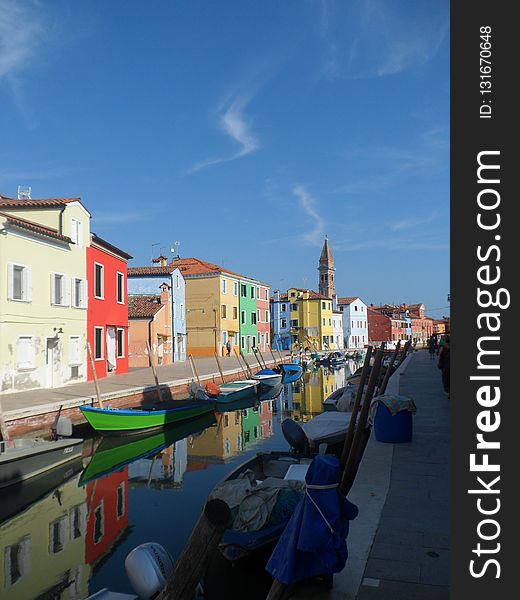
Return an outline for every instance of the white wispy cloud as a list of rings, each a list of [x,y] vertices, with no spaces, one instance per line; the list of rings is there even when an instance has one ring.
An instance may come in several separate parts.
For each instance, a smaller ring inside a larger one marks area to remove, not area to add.
[[[436,220],[439,216],[438,212],[433,212],[429,215],[415,216],[408,216],[396,221],[389,223],[390,230],[397,231],[414,228],[419,226],[428,224]]]
[[[238,151],[233,154],[210,158],[204,160],[191,167],[188,171],[189,174],[199,171],[204,168],[226,162],[232,161],[245,156],[257,150],[260,146],[259,141],[254,133],[248,120],[245,114],[245,110],[252,98],[250,95],[235,95],[230,98],[221,104],[218,111],[218,122],[221,129],[235,142],[239,145]]]
[[[36,55],[45,39],[46,29],[45,20],[37,2],[20,2],[16,0],[0,0],[0,78],[15,74],[30,65],[31,61]]]
[[[331,82],[339,78],[358,79],[392,76],[427,63],[436,55],[449,34],[449,7],[447,3],[432,4],[417,3],[405,11],[395,9],[390,3],[379,0],[366,0],[348,3],[344,2],[334,3],[329,0],[323,0],[318,4],[319,14],[318,27],[323,46],[323,52],[320,77]]]
[[[300,240],[305,243],[315,246],[320,246],[323,241],[325,225],[325,221],[318,211],[316,205],[316,199],[308,192],[304,186],[300,185],[296,185],[293,189],[293,194],[299,199],[300,207],[308,218],[312,221],[313,225],[312,229],[300,236]]]

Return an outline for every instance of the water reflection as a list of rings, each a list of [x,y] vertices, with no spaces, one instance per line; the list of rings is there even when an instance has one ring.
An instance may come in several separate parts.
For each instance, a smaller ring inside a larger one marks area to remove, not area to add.
[[[282,386],[235,405],[219,406],[217,412],[152,434],[114,438],[93,438],[84,442],[83,463],[79,460],[4,492],[0,504],[0,598],[10,600],[81,600],[103,587],[122,592],[132,592],[124,571],[124,559],[130,550],[142,542],[154,540],[162,544],[175,556],[180,552],[212,487],[235,466],[259,450],[286,450],[287,445],[280,431],[280,422],[287,417],[306,421],[323,410],[322,401],[345,383],[345,378],[360,365],[350,360],[344,368],[307,370],[300,381]]]

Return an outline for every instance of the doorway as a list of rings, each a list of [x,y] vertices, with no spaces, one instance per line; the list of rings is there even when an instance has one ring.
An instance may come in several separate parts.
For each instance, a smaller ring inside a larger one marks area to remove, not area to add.
[[[55,371],[55,363],[58,359],[58,337],[52,337],[50,338],[46,338],[45,370],[45,388],[53,388],[57,383],[57,379]]]

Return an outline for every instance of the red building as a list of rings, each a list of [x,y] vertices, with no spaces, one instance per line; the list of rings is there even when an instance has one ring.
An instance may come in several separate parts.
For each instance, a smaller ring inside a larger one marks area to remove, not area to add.
[[[257,286],[257,337],[257,346],[262,353],[267,351],[268,353],[271,344],[270,337],[270,303],[269,298],[270,288],[262,285]]]
[[[133,257],[92,233],[91,244],[87,249],[88,308],[87,317],[87,337],[92,353],[97,377],[102,378],[111,373],[128,373],[128,317],[127,278],[128,260]],[[87,377],[90,381],[93,377],[89,359]]]
[[[395,342],[408,339],[406,331],[407,327],[407,323],[405,319],[387,310],[386,307],[367,307],[368,325],[368,336],[369,342],[375,343],[386,342]]]
[[[112,550],[128,526],[128,466],[123,469],[112,473],[87,484],[86,492],[88,516],[85,545],[85,562],[93,566],[108,553]]]

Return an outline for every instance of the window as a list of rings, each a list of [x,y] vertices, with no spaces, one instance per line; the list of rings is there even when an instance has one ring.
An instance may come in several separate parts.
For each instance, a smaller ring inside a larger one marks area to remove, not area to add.
[[[234,332],[233,336],[234,338],[234,345],[238,345],[238,337],[239,337],[237,332]]]
[[[295,292],[291,292],[290,295],[290,297],[295,297],[296,293]]]
[[[124,358],[125,354],[125,349],[124,336],[125,330],[121,328],[117,328],[117,358]]]
[[[258,287],[256,287],[256,299],[260,299],[260,288]]]
[[[261,342],[261,336],[260,332],[257,332],[257,344],[260,348]]]
[[[227,280],[223,278],[221,281],[221,288],[222,294],[226,294],[227,292]]]
[[[234,296],[238,296],[238,282],[234,281],[236,282],[233,282],[233,294]]]
[[[322,322],[323,326],[327,325],[326,324],[326,319],[324,318],[323,317]]]
[[[116,272],[117,294],[117,303],[123,304],[124,302],[124,274],[120,272]]]
[[[287,319],[281,319],[281,328],[286,328],[287,326]]]
[[[357,312],[358,310],[357,305],[354,306],[354,311]]]
[[[266,333],[265,335],[265,339],[266,345],[269,345],[269,333]]]
[[[117,490],[116,511],[116,515],[119,520],[125,513],[125,483],[124,481],[118,486]]]
[[[268,323],[269,323],[269,312],[267,309],[265,312],[265,322]]]
[[[329,317],[329,326],[333,325],[332,324],[332,321]]]
[[[64,516],[50,523],[50,527],[49,536],[50,537],[49,550],[51,554],[55,554],[61,552],[64,547],[66,542],[67,524],[67,517]]]
[[[74,244],[81,246],[82,244],[82,223],[76,219],[72,218],[71,221],[71,239]]]
[[[33,336],[19,336],[17,342],[17,369],[30,369],[35,367],[34,361],[35,357],[35,353],[34,340]]]
[[[221,317],[222,319],[226,319],[227,317],[227,306],[225,305],[221,305]]]
[[[291,321],[291,327],[298,327],[298,320],[296,319],[292,320]]]
[[[175,279],[176,283],[176,288],[178,289],[180,285],[180,279],[179,275],[176,275]]]
[[[245,324],[246,322],[246,311],[241,311],[241,324]]]
[[[257,316],[256,312],[252,312],[251,315],[251,323],[252,325],[256,325],[257,321]]]
[[[72,299],[72,303],[73,307],[78,308],[87,308],[87,293],[86,288],[87,284],[86,280],[80,278],[74,277],[71,282]]]
[[[227,342],[227,333],[228,332],[224,331],[222,333],[222,342],[223,346],[225,346]]]
[[[57,273],[51,273],[51,303],[55,305],[69,305],[68,298],[67,279],[65,275]]]
[[[73,365],[77,365],[81,364],[80,345],[80,336],[79,335],[75,336],[69,336],[69,364]]]
[[[286,312],[287,308],[286,310],[286,304],[284,303],[282,304],[281,305],[281,310],[282,312]]]
[[[238,308],[237,306],[233,306],[233,319],[236,320],[238,319]]]
[[[94,523],[93,540],[95,544],[100,542],[104,535],[104,504],[102,500],[95,510],[94,515]]]
[[[257,322],[261,322],[261,318],[260,309],[257,309]]]
[[[295,302],[294,304],[291,304],[290,307],[292,312],[296,312],[298,310],[298,306]]]
[[[70,525],[71,539],[77,539],[83,536],[86,528],[86,509],[85,505],[77,505],[70,509],[69,513]]]
[[[247,296],[247,289],[246,285],[242,284],[241,285],[241,297],[246,298]]]
[[[245,337],[243,336],[241,336],[241,349],[244,349],[245,347]]]
[[[8,263],[8,298],[12,300],[24,301],[28,302],[32,300],[32,273],[30,267],[11,263]]]
[[[29,573],[30,569],[31,547],[31,539],[30,535],[26,535],[16,543],[6,547],[4,553],[4,559],[5,587],[12,586]]]
[[[94,269],[94,296],[97,298],[104,299],[104,266],[95,262]]]
[[[322,309],[326,309],[326,303],[324,302],[322,302]]]
[[[251,299],[254,299],[255,297],[255,288],[252,286],[251,285],[250,291],[250,295]]]
[[[96,360],[103,359],[103,327],[94,327],[94,357]]]

